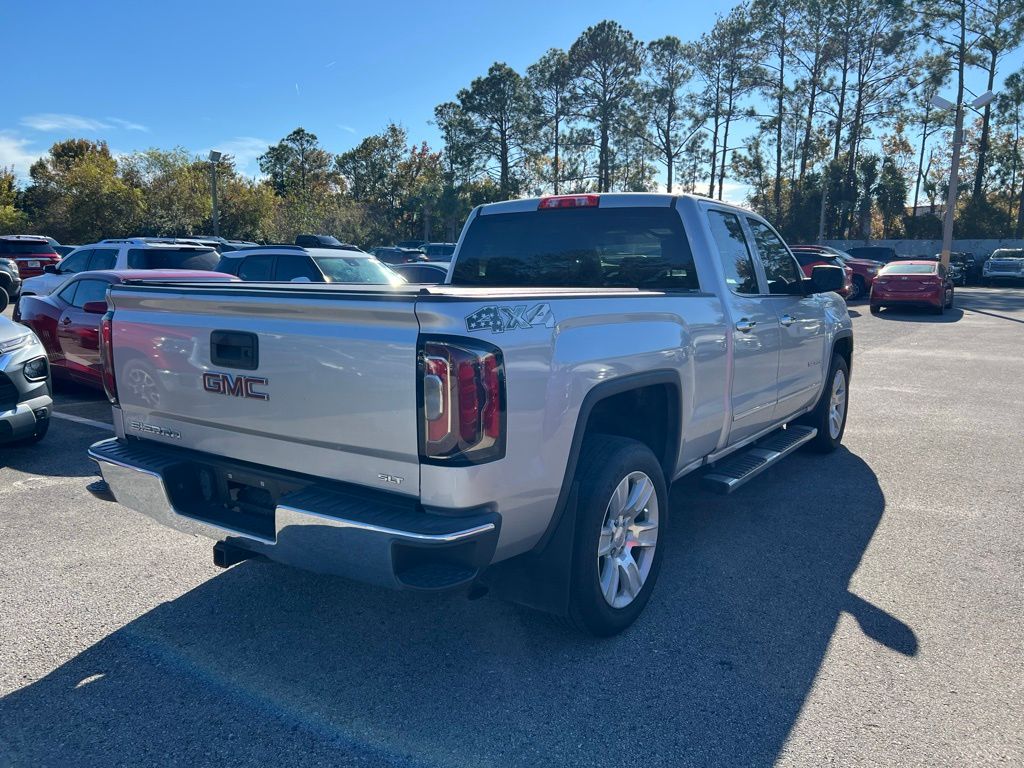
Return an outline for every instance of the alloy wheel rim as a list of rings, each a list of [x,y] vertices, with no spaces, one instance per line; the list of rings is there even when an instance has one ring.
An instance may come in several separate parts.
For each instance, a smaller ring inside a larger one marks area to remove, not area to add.
[[[842,370],[836,370],[832,384],[828,419],[830,436],[834,440],[839,438],[845,414],[847,397],[845,376]]]
[[[648,475],[641,471],[634,471],[625,476],[615,488],[607,505],[598,543],[598,567],[599,587],[606,602],[613,608],[624,608],[633,602],[641,591],[651,571],[658,538],[659,506],[654,483]]]

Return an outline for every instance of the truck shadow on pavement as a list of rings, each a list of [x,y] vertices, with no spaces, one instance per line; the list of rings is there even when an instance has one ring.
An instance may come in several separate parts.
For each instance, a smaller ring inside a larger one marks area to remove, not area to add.
[[[799,454],[727,498],[708,494],[692,479],[675,485],[664,569],[648,611],[630,631],[606,641],[583,637],[538,614],[488,598],[473,602],[384,591],[258,562],[243,563],[125,625],[48,675],[0,700],[0,765],[314,765],[634,765],[641,754],[645,766],[773,765],[811,689],[841,614],[850,614],[878,653],[917,654],[918,640],[909,626],[849,591],[849,582],[886,508],[875,474],[861,459],[842,448],[828,458]]]

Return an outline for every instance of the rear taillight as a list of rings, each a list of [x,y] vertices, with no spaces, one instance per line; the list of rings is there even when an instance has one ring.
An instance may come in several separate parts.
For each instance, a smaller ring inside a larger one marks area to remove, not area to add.
[[[112,337],[113,319],[114,311],[108,311],[103,315],[100,325],[99,350],[102,366],[102,381],[105,392],[111,404],[118,405],[118,398],[113,357],[113,342]]]
[[[484,342],[458,338],[426,338],[421,343],[419,359],[420,384],[420,458],[429,463],[458,464],[475,464],[502,458],[505,450],[505,387],[502,357],[498,348]]]

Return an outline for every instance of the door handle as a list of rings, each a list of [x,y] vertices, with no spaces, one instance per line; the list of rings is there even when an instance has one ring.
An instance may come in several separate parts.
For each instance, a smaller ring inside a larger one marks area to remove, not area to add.
[[[795,321],[793,317],[787,314],[785,314],[780,317],[780,324],[785,327],[791,326]]]
[[[71,318],[67,317],[66,317],[61,320],[62,324],[66,326],[67,325],[71,324],[72,320]]]
[[[736,330],[745,333],[749,333],[756,326],[757,322],[748,318],[743,318],[736,322],[735,326]]]

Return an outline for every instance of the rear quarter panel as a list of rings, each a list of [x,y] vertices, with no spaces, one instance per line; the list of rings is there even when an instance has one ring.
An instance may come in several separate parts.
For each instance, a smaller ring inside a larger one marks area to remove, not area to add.
[[[635,294],[630,296],[550,297],[533,294],[523,299],[423,300],[416,305],[421,333],[476,337],[499,347],[504,355],[507,392],[507,447],[505,459],[470,467],[421,466],[420,491],[423,505],[462,508],[494,503],[503,517],[497,560],[529,550],[545,532],[561,489],[584,398],[595,386],[629,374],[660,370],[672,371],[679,379],[684,439],[678,466],[712,451],[722,429],[726,367],[722,309],[716,297],[699,295]],[[527,329],[467,332],[466,317],[486,306],[533,308],[537,304],[549,305],[550,327],[541,323]]]

